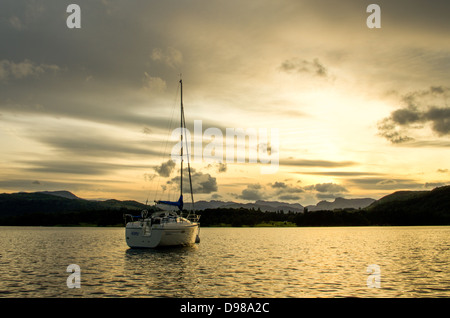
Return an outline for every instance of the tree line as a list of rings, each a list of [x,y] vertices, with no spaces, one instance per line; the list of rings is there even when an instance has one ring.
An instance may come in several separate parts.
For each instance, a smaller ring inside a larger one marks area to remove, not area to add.
[[[233,227],[251,227],[263,224],[270,226],[271,223],[279,225],[283,223],[299,226],[364,226],[387,225],[399,226],[408,225],[450,225],[450,213],[430,209],[425,213],[419,210],[407,210],[399,206],[392,205],[389,210],[379,209],[375,210],[359,209],[348,209],[329,211],[319,211],[299,213],[278,211],[279,212],[263,212],[259,210],[242,208],[236,209],[229,208],[207,209],[197,213],[201,215],[200,222],[202,227],[228,226]],[[121,209],[110,209],[60,213],[54,212],[48,213],[38,212],[25,214],[18,216],[8,216],[0,217],[0,225],[5,226],[125,226],[124,214],[140,215],[140,210]]]

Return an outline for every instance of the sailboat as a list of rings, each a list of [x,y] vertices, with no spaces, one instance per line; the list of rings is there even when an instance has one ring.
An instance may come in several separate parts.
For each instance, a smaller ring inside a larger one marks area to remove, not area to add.
[[[199,215],[195,215],[195,210],[189,211],[187,216],[183,218],[183,160],[183,132],[185,132],[186,125],[184,116],[182,80],[180,78],[181,104],[181,147],[180,154],[181,158],[180,162],[181,166],[180,173],[180,196],[178,201],[155,201],[156,204],[165,206],[174,207],[179,210],[171,210],[166,208],[160,211],[151,213],[147,210],[143,210],[140,216],[125,215],[126,223],[126,239],[127,245],[131,248],[153,248],[169,246],[186,246],[193,245],[200,242],[199,233],[200,228]],[[192,202],[192,210],[194,206],[190,165],[189,160],[189,153],[187,156],[190,191]],[[129,222],[126,221],[131,218]]]

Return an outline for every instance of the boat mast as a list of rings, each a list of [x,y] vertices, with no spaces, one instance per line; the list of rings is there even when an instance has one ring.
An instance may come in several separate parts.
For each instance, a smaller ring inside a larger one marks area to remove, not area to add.
[[[181,101],[180,105],[181,111],[180,121],[181,133],[181,151],[180,149],[181,155],[181,165],[180,184],[180,197],[182,197],[183,191],[183,114],[184,116],[183,107],[183,92],[182,79],[180,79],[180,81]]]
[[[183,98],[182,79],[180,79],[181,93],[181,128],[182,126],[181,141],[182,144],[181,149],[181,182],[181,186],[182,187],[182,183],[183,167],[183,133],[187,129],[186,127],[186,123],[184,113]],[[190,141],[186,138],[185,142],[186,142],[187,167],[188,171],[189,179],[190,190],[192,205],[190,211],[189,209],[188,218],[189,216],[192,210],[193,211],[195,216],[194,202],[191,171],[190,164],[190,159],[189,148],[187,142]],[[182,188],[181,188],[181,196],[182,194]]]

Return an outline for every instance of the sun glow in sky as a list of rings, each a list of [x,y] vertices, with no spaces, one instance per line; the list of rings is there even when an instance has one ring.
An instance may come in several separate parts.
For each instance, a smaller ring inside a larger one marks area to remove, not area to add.
[[[231,200],[235,201],[276,200],[307,205],[339,197],[354,198],[369,197],[377,199],[396,190],[422,190],[448,184],[450,179],[450,26],[448,1],[401,0],[395,1],[324,0],[166,1],[133,0],[65,1],[14,0],[0,2],[0,151],[0,192],[68,190],[85,199],[154,200],[177,195],[178,166],[170,163],[170,151],[177,141],[169,138],[172,130],[179,126],[179,78],[182,73],[186,122],[195,141],[194,120],[202,121],[202,132],[217,127],[225,136],[227,128],[279,129],[278,170],[272,174],[261,174],[261,163],[213,162],[207,160],[192,162],[195,200]],[[368,29],[366,8],[372,2],[381,7],[381,29]],[[81,28],[69,29],[66,24],[68,5],[73,2],[81,7]],[[203,148],[211,141],[203,136]]]

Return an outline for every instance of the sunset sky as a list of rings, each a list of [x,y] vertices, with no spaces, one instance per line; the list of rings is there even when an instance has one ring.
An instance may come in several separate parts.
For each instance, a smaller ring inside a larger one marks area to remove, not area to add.
[[[396,190],[427,190],[450,183],[450,2],[417,0],[342,0],[232,0],[222,1],[200,0],[70,0],[1,0],[0,9],[0,192],[67,190],[85,199],[149,200],[175,198],[178,167],[168,162],[175,140],[168,138],[179,123],[179,80],[182,73],[186,122],[194,138],[193,120],[202,120],[202,129],[217,128],[225,135],[227,128],[279,129],[279,168],[275,174],[261,174],[261,163],[212,162],[207,159],[192,163],[195,200],[276,200],[306,205],[340,197],[377,199]],[[366,26],[367,5],[377,3],[381,9],[381,29],[371,29]],[[66,7],[73,2],[81,7],[81,29],[68,29]],[[211,141],[203,136],[203,148]]]

